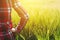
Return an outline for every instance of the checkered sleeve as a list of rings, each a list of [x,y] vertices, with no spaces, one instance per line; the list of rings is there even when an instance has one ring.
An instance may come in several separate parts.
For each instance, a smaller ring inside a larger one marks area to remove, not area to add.
[[[18,24],[16,28],[16,29],[19,33],[24,27],[28,19],[28,12],[27,14],[26,9],[25,11],[20,2],[21,1],[15,0],[13,0],[12,3],[13,7],[21,19]]]

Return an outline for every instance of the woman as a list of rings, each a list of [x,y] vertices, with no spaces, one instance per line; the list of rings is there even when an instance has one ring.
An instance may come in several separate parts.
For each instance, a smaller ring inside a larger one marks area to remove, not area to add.
[[[21,5],[19,1],[15,0],[0,0],[0,40],[15,40],[13,36],[13,33],[12,32],[16,33],[20,33],[20,32],[25,25],[28,19],[28,16],[26,12]],[[14,28],[12,27],[11,14],[12,7],[16,10],[17,14],[21,17],[21,19],[16,28]]]

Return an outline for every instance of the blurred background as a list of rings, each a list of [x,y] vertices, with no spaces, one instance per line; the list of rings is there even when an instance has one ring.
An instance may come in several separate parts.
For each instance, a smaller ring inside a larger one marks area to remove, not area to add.
[[[22,3],[21,4],[26,10],[29,16],[29,19],[26,25],[22,31],[21,31],[20,35],[22,39],[20,40],[60,40],[60,0],[18,0]],[[12,15],[11,13],[12,17],[13,26],[16,27],[17,23],[18,25],[19,20],[20,20],[18,15],[14,9],[12,7]],[[18,38],[18,36],[16,37],[17,38]],[[16,39],[18,40],[20,39],[18,39]]]

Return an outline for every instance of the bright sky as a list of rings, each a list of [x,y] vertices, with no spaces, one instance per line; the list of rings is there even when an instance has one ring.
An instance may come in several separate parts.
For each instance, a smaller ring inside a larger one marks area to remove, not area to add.
[[[19,0],[23,3],[22,4],[28,7],[36,7],[45,8],[49,7],[50,8],[60,8],[60,0]]]
[[[28,11],[29,11],[30,9],[33,9],[34,10],[36,8],[36,9],[43,8],[42,10],[43,10],[44,8],[58,8],[60,10],[60,0],[19,0],[25,9]],[[15,18],[17,18],[18,19],[18,16],[16,16],[17,15],[16,12],[14,10],[12,10],[12,18],[15,23]],[[44,11],[40,11],[40,13]],[[31,16],[32,14],[34,15],[33,13],[31,13]],[[17,19],[16,21],[18,21]],[[16,17],[14,18],[14,17]],[[33,12],[33,11],[32,11]],[[29,12],[28,12],[29,13]]]

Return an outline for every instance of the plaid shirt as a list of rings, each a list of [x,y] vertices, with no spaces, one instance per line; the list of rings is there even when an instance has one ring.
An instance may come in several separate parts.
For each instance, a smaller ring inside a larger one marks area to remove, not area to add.
[[[10,1],[6,0],[0,0],[0,40],[14,40],[13,37],[12,33],[10,32],[10,28],[12,28],[11,15],[11,6]]]

